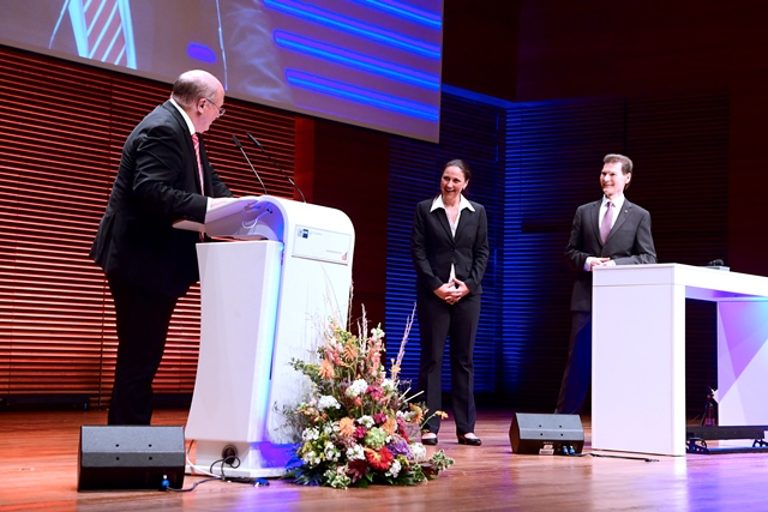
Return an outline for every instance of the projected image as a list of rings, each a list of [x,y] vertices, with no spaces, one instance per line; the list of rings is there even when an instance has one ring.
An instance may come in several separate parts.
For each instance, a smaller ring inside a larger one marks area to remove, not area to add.
[[[442,0],[35,0],[30,9],[30,0],[3,0],[4,13],[0,23],[0,43],[112,68],[168,82],[188,68],[207,69],[220,78],[230,96],[290,110],[431,141],[438,139],[442,34]]]

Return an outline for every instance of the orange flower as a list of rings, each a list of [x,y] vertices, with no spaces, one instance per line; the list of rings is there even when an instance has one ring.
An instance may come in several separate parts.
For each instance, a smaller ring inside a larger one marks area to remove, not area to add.
[[[423,416],[423,412],[422,408],[414,404],[409,404],[409,407],[413,414],[411,421],[416,424],[420,424],[422,422]]]
[[[319,373],[320,377],[326,380],[331,380],[334,376],[334,366],[332,362],[327,359],[323,359],[320,364]]]
[[[354,420],[348,417],[343,417],[339,422],[339,432],[341,436],[346,437],[351,437],[354,433],[356,429],[354,422]]]
[[[358,356],[358,349],[355,345],[351,344],[347,344],[344,348],[343,357],[347,362],[352,362],[356,360]]]
[[[380,426],[388,435],[392,435],[397,429],[397,422],[394,417],[390,417]]]

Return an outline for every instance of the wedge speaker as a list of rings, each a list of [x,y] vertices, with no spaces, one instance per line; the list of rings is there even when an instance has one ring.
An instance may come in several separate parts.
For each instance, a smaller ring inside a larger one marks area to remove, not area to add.
[[[516,413],[511,424],[509,434],[511,446],[514,453],[523,454],[548,454],[571,455],[582,452],[584,441],[584,433],[579,415],[571,414],[544,414]]]
[[[78,460],[78,490],[101,489],[161,489],[166,481],[168,486],[175,488],[183,488],[185,468],[185,452],[183,426],[81,426]]]

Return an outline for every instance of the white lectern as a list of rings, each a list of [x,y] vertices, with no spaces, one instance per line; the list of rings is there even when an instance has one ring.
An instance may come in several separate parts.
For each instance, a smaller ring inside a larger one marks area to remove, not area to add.
[[[592,392],[592,447],[600,449],[681,456],[685,454],[686,405],[685,400],[685,299],[690,298],[717,302],[719,425],[768,425],[768,400],[764,397],[768,383],[768,278],[721,270],[677,264],[654,264],[597,268],[593,275]]]
[[[303,375],[289,367],[291,358],[311,359],[331,317],[346,325],[355,233],[350,219],[340,210],[269,196],[237,198],[208,212],[204,226],[181,222],[177,227],[204,230],[210,235],[232,237],[239,241],[197,244],[201,283],[201,335],[199,361],[194,393],[185,431],[186,438],[196,441],[195,469],[208,471],[212,463],[221,459],[225,447],[234,446],[241,462],[239,468],[224,467],[226,476],[262,477],[283,475],[295,440],[283,412],[303,399],[307,389]]]

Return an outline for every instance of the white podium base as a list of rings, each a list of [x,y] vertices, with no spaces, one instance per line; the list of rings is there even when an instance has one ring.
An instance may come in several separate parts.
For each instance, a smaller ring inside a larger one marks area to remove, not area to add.
[[[261,478],[280,477],[286,474],[286,466],[294,452],[295,445],[275,445],[269,442],[253,443],[239,443],[212,441],[199,441],[196,446],[195,464],[190,465],[191,472],[237,478]],[[222,464],[222,453],[226,447],[234,447],[240,462],[239,466],[233,467],[228,464]]]
[[[240,468],[234,469],[226,465],[223,473],[225,478],[280,478],[284,476],[287,471],[283,468]],[[206,467],[196,464],[186,466],[186,474],[191,475],[210,475],[210,467]],[[215,470],[213,475],[221,476],[221,472]]]

